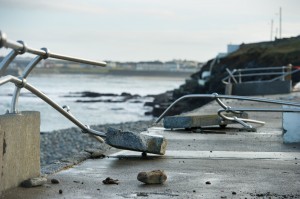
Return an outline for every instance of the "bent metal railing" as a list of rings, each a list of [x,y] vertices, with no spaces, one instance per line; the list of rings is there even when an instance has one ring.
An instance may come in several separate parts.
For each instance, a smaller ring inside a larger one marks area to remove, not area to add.
[[[221,107],[222,108],[218,110],[218,114],[223,120],[227,120],[234,121],[240,124],[245,128],[249,129],[253,129],[252,125],[251,125],[246,122],[252,123],[263,124],[266,122],[250,119],[240,118],[233,116],[235,117],[230,117],[225,115],[224,113],[240,113],[244,111],[255,112],[300,112],[300,103],[278,100],[262,98],[252,97],[237,96],[229,95],[219,95],[216,93],[212,93],[214,94],[192,94],[183,96],[174,101],[157,119],[155,123],[161,122],[159,121],[178,103],[189,98],[213,98]],[[266,103],[270,103],[274,104],[283,105],[293,106],[293,108],[280,108],[276,109],[264,108],[233,108],[229,106],[228,106],[220,99],[229,99],[242,100],[258,102]]]
[[[92,129],[88,126],[83,124],[70,113],[70,107],[66,106],[61,107],[55,102],[39,90],[27,82],[26,79],[35,66],[43,59],[52,58],[75,62],[92,65],[99,66],[106,66],[105,62],[94,61],[85,59],[52,53],[49,52],[47,48],[42,48],[41,50],[35,49],[29,47],[22,41],[18,41],[16,42],[8,40],[6,35],[0,31],[0,48],[5,47],[13,50],[4,58],[0,64],[0,86],[9,82],[14,83],[15,85],[15,89],[13,95],[10,109],[9,113],[18,113],[17,107],[20,90],[24,88],[36,95],[72,122],[77,126],[82,129],[82,132],[91,134],[95,136],[99,141],[104,142],[104,141],[101,137],[106,137],[105,133],[97,131]],[[10,75],[3,76],[10,63],[15,59],[17,55],[23,54],[25,53],[29,53],[37,55],[36,57],[32,59],[25,69],[20,77],[17,77]]]

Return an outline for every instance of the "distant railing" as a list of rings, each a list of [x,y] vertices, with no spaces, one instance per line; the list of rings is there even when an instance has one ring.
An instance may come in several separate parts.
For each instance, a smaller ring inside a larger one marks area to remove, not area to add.
[[[292,66],[288,65],[290,66],[269,67],[255,68],[239,69],[235,69],[231,71],[227,68],[226,69],[229,75],[221,80],[225,84],[248,82],[256,82],[260,81],[271,82],[279,80],[285,81],[286,80],[291,80],[291,75],[295,73],[300,71],[299,67],[292,71]],[[259,77],[262,78],[265,76],[272,76],[272,78],[271,79],[246,81],[245,78],[255,78]]]
[[[99,66],[104,66],[107,64],[104,62],[95,61],[79,58],[57,54],[50,52],[47,48],[43,48],[39,50],[28,47],[23,41],[18,41],[16,42],[8,40],[6,35],[0,31],[0,48],[5,47],[13,50],[4,58],[0,64],[0,86],[9,82],[16,84],[12,99],[10,110],[8,113],[18,113],[17,107],[19,95],[22,88],[24,88],[28,90],[40,98],[80,128],[81,128],[83,132],[98,136],[105,137],[105,133],[94,130],[89,128],[89,126],[83,124],[72,115],[69,107],[65,105],[61,107],[46,95],[42,92],[27,82],[26,79],[30,73],[39,62],[43,59],[52,58],[75,62],[92,65]],[[23,54],[28,53],[38,55],[31,60],[28,64],[20,77],[16,77],[11,75],[4,75],[10,63],[15,59],[17,55]],[[97,137],[97,139],[103,142],[102,138]]]

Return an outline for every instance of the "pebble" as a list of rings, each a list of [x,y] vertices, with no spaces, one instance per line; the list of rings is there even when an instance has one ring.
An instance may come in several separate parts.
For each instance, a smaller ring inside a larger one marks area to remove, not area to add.
[[[119,180],[117,179],[113,179],[109,177],[106,178],[106,179],[102,181],[104,185],[105,184],[114,184],[118,185],[119,184]]]
[[[209,181],[207,181],[206,184],[209,185],[212,183]]]
[[[162,184],[167,180],[167,176],[163,170],[155,170],[147,172],[142,172],[138,173],[137,179],[141,182],[145,183],[146,184]]]
[[[41,177],[35,177],[37,178],[33,178],[23,181],[21,184],[22,187],[28,188],[40,186],[46,183],[47,182],[47,178]]]
[[[60,188],[59,193],[60,194],[64,193],[63,192]]]
[[[59,184],[60,183],[59,180],[55,179],[51,179],[51,183],[54,184]]]

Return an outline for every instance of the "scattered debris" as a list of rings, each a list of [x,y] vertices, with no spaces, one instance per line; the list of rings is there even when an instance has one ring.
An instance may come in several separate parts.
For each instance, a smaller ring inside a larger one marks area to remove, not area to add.
[[[54,184],[59,184],[60,183],[59,180],[55,179],[51,179],[51,183]]]
[[[107,157],[103,154],[103,150],[89,148],[84,150],[89,153],[90,153],[90,158],[93,159],[98,159]]]
[[[113,179],[109,177],[106,178],[106,179],[102,181],[104,185],[105,184],[114,184],[118,185],[119,184],[119,180],[117,179]]]
[[[35,177],[37,178],[33,178],[23,181],[21,184],[22,187],[29,188],[43,185],[44,184],[47,182],[47,178],[43,177]]]
[[[145,158],[147,157],[147,153],[146,152],[142,152],[142,157]]]
[[[154,171],[146,172],[142,172],[138,173],[137,179],[142,182],[146,184],[162,184],[167,180],[167,176],[164,171],[160,170],[152,170]]]
[[[142,192],[137,192],[136,194],[137,196],[148,197],[150,195],[148,193]]]
[[[103,153],[99,151],[96,151],[91,154],[91,159],[96,159],[105,158],[106,157]]]

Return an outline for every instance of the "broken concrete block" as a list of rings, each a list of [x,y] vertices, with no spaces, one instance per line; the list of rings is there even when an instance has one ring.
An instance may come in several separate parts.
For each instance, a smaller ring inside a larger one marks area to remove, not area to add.
[[[167,176],[164,171],[160,170],[153,170],[155,171],[145,172],[140,172],[137,177],[138,180],[146,184],[162,184],[167,180]]]
[[[189,128],[199,128],[205,126],[209,126],[216,125],[225,126],[228,124],[236,123],[235,122],[227,120],[223,120],[220,116],[216,114],[208,115],[192,115],[186,114],[188,115],[169,116],[165,117],[163,123],[165,128],[169,129],[176,128],[188,129]],[[230,114],[225,114],[226,116],[231,117],[235,116],[241,118],[248,118],[248,114],[246,113],[236,114],[228,113]]]
[[[35,177],[37,178],[33,178],[23,181],[21,184],[21,186],[27,188],[33,187],[40,186],[46,183],[47,182],[47,178],[41,177]]]
[[[114,147],[122,149],[137,151],[156,154],[164,155],[166,150],[167,142],[165,138],[163,136],[159,135],[152,135],[145,133],[147,132],[138,133],[127,131],[122,131],[118,129],[110,128],[108,128],[106,135],[106,143]]]

